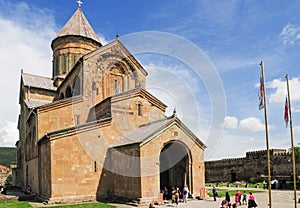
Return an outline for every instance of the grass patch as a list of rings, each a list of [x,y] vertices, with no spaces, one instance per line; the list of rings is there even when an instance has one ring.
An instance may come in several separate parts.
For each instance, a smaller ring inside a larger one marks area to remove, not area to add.
[[[102,203],[98,202],[100,203],[95,203],[79,204],[69,205],[55,206],[55,208],[82,208],[80,207],[85,208],[113,208],[116,206],[109,205]]]
[[[220,187],[226,187],[243,188],[264,188],[265,184],[261,182],[262,183],[244,183],[246,182],[238,183],[226,183],[222,182],[224,183],[205,183],[206,187],[213,187],[211,186]]]
[[[98,202],[100,203],[91,203],[81,204],[67,205],[55,206],[55,208],[115,208],[115,206],[109,205],[102,203]],[[32,208],[32,207],[28,202],[22,201],[9,201],[5,202],[0,202],[0,207],[3,208]],[[51,207],[50,204],[49,207]]]
[[[219,189],[217,188],[218,197],[225,197],[226,192],[228,192],[230,196],[235,196],[237,190],[221,189],[221,188]],[[253,194],[256,193],[263,192],[265,191],[253,190],[246,190],[240,189],[240,190],[243,194],[245,190],[247,194],[249,197],[249,193],[252,192]],[[209,190],[209,192],[207,194],[211,197],[213,196],[212,191],[213,190]]]
[[[32,206],[27,202],[21,201],[23,202],[19,201],[12,201],[2,202],[1,200],[0,205],[0,207],[3,208],[32,208]]]

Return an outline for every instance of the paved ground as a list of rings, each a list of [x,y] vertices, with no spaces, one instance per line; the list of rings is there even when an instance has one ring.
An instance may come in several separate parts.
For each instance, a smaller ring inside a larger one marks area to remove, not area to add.
[[[219,208],[221,201],[225,198],[218,198],[217,201],[213,201],[213,199],[208,197],[204,200],[194,200],[190,199],[187,203],[179,203],[179,205],[178,206],[170,204],[162,205],[157,205],[154,207],[159,208],[170,208],[174,207],[187,208]],[[293,191],[272,190],[272,208],[294,208],[293,193]],[[268,208],[268,193],[266,190],[265,192],[257,193],[254,194],[257,203],[259,208]],[[122,204],[112,204],[120,208],[132,208],[137,206]],[[31,202],[32,207],[51,207],[48,205],[44,205],[41,203]],[[300,197],[300,190],[299,193],[297,191],[297,202],[299,202],[298,201]],[[148,206],[139,206],[139,208],[148,208]],[[243,208],[247,208],[246,204],[239,207]],[[300,208],[300,203],[296,204],[298,208]],[[234,198],[232,195],[231,199],[233,202]],[[13,195],[12,195],[8,197],[13,197]]]
[[[213,201],[212,198],[207,198],[204,200],[188,200],[187,204],[183,203],[179,203],[178,206],[170,204],[166,205],[160,205],[154,206],[157,208],[168,208],[173,207],[188,208],[219,208],[221,201],[225,198],[218,198],[217,201]],[[294,208],[293,193],[293,191],[286,191],[272,190],[272,208]],[[268,192],[263,192],[261,193],[255,193],[254,195],[259,208],[268,208]],[[132,206],[120,205],[116,205],[117,207],[124,208],[129,208],[134,206]],[[247,208],[247,206],[245,205],[238,206],[242,208]],[[298,194],[297,192],[297,201],[300,197],[300,193]],[[298,202],[296,206],[300,208],[300,204]],[[148,208],[148,206],[145,206],[141,208]],[[234,197],[231,197],[232,202],[234,199]]]

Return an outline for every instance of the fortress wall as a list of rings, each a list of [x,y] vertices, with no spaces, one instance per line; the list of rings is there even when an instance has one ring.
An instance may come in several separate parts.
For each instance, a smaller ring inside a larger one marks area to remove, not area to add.
[[[260,150],[258,151],[251,151],[246,153],[246,157],[240,158],[235,158],[210,161],[205,162],[205,176],[206,182],[224,182],[245,181],[249,181],[251,177],[256,177],[262,175],[268,176],[267,154],[267,150]],[[282,149],[271,149],[270,152],[271,167],[271,171],[272,179],[275,179],[277,177],[286,177],[292,174],[292,164],[291,155]],[[300,168],[297,169],[297,174],[300,174]],[[300,162],[298,166],[296,163],[296,167],[300,167]]]

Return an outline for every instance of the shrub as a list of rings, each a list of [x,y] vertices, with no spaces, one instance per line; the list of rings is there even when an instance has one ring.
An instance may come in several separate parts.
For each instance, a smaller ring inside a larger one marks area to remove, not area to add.
[[[7,176],[9,177],[6,178],[5,184],[8,185],[12,185],[12,175],[11,174]]]

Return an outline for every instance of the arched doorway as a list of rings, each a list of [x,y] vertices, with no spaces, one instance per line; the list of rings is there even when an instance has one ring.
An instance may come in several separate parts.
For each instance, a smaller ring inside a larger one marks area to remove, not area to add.
[[[185,185],[189,185],[188,186],[191,191],[191,177],[190,156],[188,151],[186,147],[182,142],[178,141],[172,141],[167,143],[166,143],[161,151],[160,156],[160,187],[161,191],[166,185],[170,191],[172,187],[178,187],[181,191]]]

